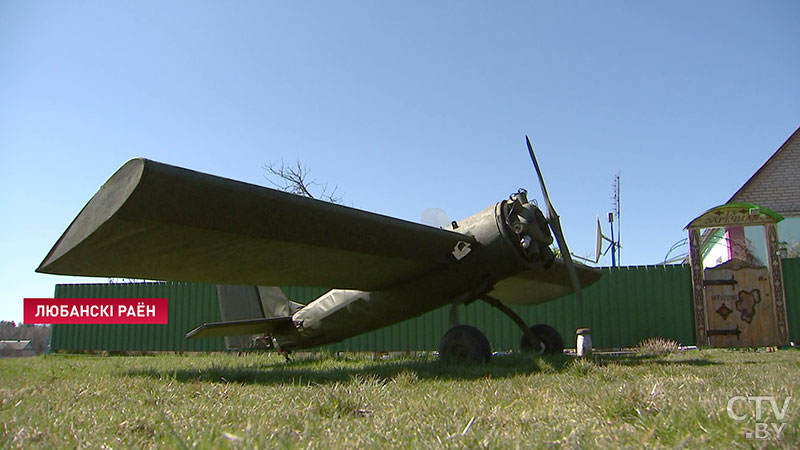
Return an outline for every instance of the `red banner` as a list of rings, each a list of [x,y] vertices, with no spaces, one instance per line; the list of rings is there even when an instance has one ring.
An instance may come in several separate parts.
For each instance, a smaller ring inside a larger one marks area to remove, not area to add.
[[[168,324],[168,300],[163,298],[24,298],[24,324]]]

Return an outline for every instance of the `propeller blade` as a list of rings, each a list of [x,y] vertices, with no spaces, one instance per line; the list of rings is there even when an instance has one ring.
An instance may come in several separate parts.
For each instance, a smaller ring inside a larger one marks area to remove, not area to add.
[[[546,203],[547,209],[548,219],[553,216],[558,217],[550,201],[545,184],[542,173],[534,152],[532,145],[528,136],[526,134],[526,141],[530,156],[535,168],[543,195]]]
[[[539,180],[542,191],[547,208],[547,219],[561,252],[561,256],[564,261],[570,280],[578,300],[582,305],[582,291],[577,272],[561,228],[560,219],[551,202],[546,188],[542,173],[534,152],[532,145],[528,136],[526,136],[526,143]]]
[[[564,261],[573,288],[580,304],[582,304],[582,290],[576,269],[562,231],[560,222],[557,215],[556,220],[550,223],[551,228],[561,251],[561,256]]]
[[[451,225],[451,222],[448,216],[442,209],[436,208],[427,208],[422,211],[421,216],[422,223],[431,226],[439,228],[445,228]]]

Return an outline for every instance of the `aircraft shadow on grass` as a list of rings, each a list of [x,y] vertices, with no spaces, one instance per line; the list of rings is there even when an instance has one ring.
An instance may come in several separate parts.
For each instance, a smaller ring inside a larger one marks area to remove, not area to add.
[[[230,367],[211,364],[207,367],[187,369],[143,369],[127,371],[127,375],[133,377],[146,377],[158,379],[173,379],[179,382],[196,382],[276,385],[283,384],[325,384],[350,381],[359,377],[374,377],[388,382],[402,378],[404,374],[411,374],[413,380],[471,380],[483,378],[505,378],[530,374],[569,373],[580,374],[586,367],[576,367],[579,360],[572,356],[552,355],[542,356],[519,354],[495,356],[490,364],[474,364],[442,361],[437,359],[406,358],[402,357],[395,360],[376,360],[366,365],[361,364],[351,367],[319,367],[327,363],[316,357],[285,362],[273,362],[243,367]],[[624,366],[706,366],[721,364],[716,362],[700,358],[676,360],[666,360],[651,356],[633,355],[618,355],[592,359],[589,363],[599,368],[612,364]],[[330,359],[335,366],[350,361],[364,361],[345,357],[336,357]]]

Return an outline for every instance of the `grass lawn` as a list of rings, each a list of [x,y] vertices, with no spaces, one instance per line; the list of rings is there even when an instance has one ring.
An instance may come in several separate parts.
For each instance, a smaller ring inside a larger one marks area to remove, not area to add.
[[[489,365],[470,365],[439,362],[434,356],[408,356],[383,359],[366,354],[339,356],[327,354],[300,355],[288,363],[276,354],[236,354],[129,356],[52,355],[45,357],[0,359],[0,448],[36,447],[307,448],[401,447],[406,448],[468,448],[629,447],[798,448],[800,441],[800,351],[692,350],[662,355],[599,356],[589,361],[568,356],[542,357],[519,354],[495,356]],[[757,402],[735,396],[761,396],[776,400],[778,416],[767,399],[761,403],[761,419],[757,420]],[[781,420],[785,398],[792,397]]]

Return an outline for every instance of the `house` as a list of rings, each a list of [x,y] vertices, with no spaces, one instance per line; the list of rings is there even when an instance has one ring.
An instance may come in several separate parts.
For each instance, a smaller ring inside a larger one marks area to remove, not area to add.
[[[800,145],[799,127],[725,204],[705,212],[687,225],[692,278],[696,340],[699,345],[724,346],[744,346],[789,345],[790,337],[786,294],[795,281],[789,278],[785,284],[783,259],[792,267],[796,261],[800,250]],[[763,312],[758,314],[759,320],[754,322],[756,303]],[[737,316],[729,304],[742,314]],[[701,237],[700,230],[705,230]]]
[[[776,213],[784,219],[778,223],[778,237],[783,258],[800,258],[800,128],[798,128],[758,170],[747,180],[725,204],[730,206],[736,204],[744,208],[757,207],[768,209],[770,213]],[[709,228],[704,230],[700,240],[700,245],[704,267],[713,267],[732,259],[748,261],[760,266],[766,265],[768,259],[764,230],[760,227],[741,227],[729,226],[724,228]],[[689,263],[688,254],[683,257],[682,263]]]
[[[0,357],[34,356],[35,352],[30,340],[15,340],[0,340]]]
[[[778,238],[781,244],[782,257],[800,257],[800,129],[799,127],[726,203],[746,203],[758,205],[769,209],[783,216],[784,220],[778,223]],[[727,231],[729,244],[729,257],[741,256],[742,250],[747,248],[762,261],[766,261],[766,249],[763,231],[758,228],[729,227]]]

